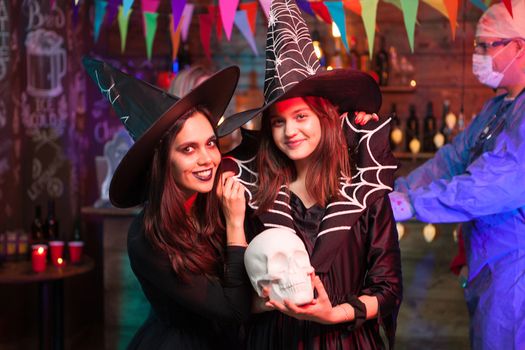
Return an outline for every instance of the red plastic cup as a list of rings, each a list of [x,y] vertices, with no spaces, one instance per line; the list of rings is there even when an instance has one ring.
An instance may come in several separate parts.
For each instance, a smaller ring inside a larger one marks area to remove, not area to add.
[[[51,260],[52,264],[56,267],[60,267],[63,266],[64,256],[63,257],[64,247],[64,241],[51,241],[50,240],[49,245]]]
[[[47,263],[47,246],[42,244],[34,244],[36,245],[32,245],[32,267],[34,272],[41,272],[45,271]]]
[[[69,248],[69,252],[70,258],[71,263],[78,263],[81,261],[84,242],[82,241],[70,241],[68,244]]]

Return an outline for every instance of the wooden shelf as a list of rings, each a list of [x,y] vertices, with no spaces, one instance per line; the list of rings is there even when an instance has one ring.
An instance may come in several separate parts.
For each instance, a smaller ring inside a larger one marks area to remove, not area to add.
[[[393,85],[391,86],[381,86],[380,89],[382,93],[412,93],[416,91],[416,87],[411,86],[399,85]]]
[[[430,152],[422,152],[415,154],[413,154],[409,152],[393,152],[394,156],[398,159],[409,160],[427,160],[432,158],[435,154],[436,153]]]
[[[90,215],[112,216],[119,217],[119,216],[126,217],[131,217],[135,216],[139,214],[142,208],[140,207],[136,207],[123,209],[114,207],[103,208],[87,207],[82,207],[80,213]]]

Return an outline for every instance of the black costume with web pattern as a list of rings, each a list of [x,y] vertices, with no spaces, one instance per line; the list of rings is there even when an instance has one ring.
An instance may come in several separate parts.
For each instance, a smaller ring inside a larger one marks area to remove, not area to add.
[[[299,224],[294,218],[301,209],[296,207],[297,201],[291,201],[287,187],[283,186],[270,210],[256,217],[247,216],[246,231],[249,240],[266,228],[285,227],[293,230],[305,242],[312,265],[322,281],[333,305],[344,303],[354,304],[357,296],[364,294],[377,296],[379,303],[379,318],[367,321],[360,319],[352,322],[334,325],[323,325],[313,322],[296,320],[278,312],[268,312],[254,316],[248,331],[248,349],[380,349],[393,346],[397,314],[402,297],[400,256],[397,233],[387,193],[391,190],[397,162],[390,152],[388,141],[390,119],[383,119],[376,123],[370,123],[359,129],[347,118],[341,118],[354,168],[351,180],[342,178],[340,184],[340,190],[344,200],[330,202],[325,209],[320,224],[311,222],[307,218]],[[228,167],[235,167],[236,177],[246,186],[252,215],[257,206],[253,199],[253,192],[257,185],[258,175],[255,168],[256,140],[257,135],[243,131],[243,143],[227,157]],[[314,240],[301,229],[305,224],[311,227],[318,224],[319,228]]]

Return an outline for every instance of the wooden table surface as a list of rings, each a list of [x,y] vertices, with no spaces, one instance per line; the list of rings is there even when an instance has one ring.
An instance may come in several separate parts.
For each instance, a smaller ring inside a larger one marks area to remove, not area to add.
[[[37,273],[32,270],[32,265],[31,261],[7,261],[0,265],[0,284],[25,283],[49,281],[63,279],[88,272],[94,267],[94,261],[89,257],[84,255],[80,263],[76,264],[72,264],[67,260],[64,267],[56,267],[49,261],[45,271]]]

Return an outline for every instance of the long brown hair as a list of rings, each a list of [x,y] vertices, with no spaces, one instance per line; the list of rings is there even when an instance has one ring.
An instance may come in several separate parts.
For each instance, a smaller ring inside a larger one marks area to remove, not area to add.
[[[339,198],[340,178],[343,174],[350,178],[350,167],[346,140],[340,125],[339,114],[335,106],[326,99],[319,97],[307,96],[302,99],[319,118],[321,126],[321,136],[319,144],[311,155],[306,178],[306,188],[310,196],[312,196],[318,204],[325,206],[331,198]],[[281,185],[288,184],[296,179],[297,175],[294,163],[281,151],[277,147],[273,139],[270,120],[270,108],[263,113],[260,143],[257,159],[257,163],[259,174],[259,181],[258,190],[255,195],[255,201],[259,207],[256,213],[261,213],[267,211],[274,201]]]
[[[220,268],[223,257],[223,249],[225,242],[225,230],[221,218],[219,202],[215,190],[204,194],[198,193],[190,213],[187,213],[184,205],[186,200],[182,190],[175,180],[169,160],[172,143],[181,130],[185,122],[197,112],[203,113],[210,121],[210,115],[208,111],[200,106],[191,109],[178,119],[160,141],[154,154],[149,179],[148,200],[145,207],[144,221],[146,237],[154,247],[166,253],[170,257],[173,269],[182,280],[187,280],[190,273],[203,274],[210,278],[221,276],[222,272]]]

